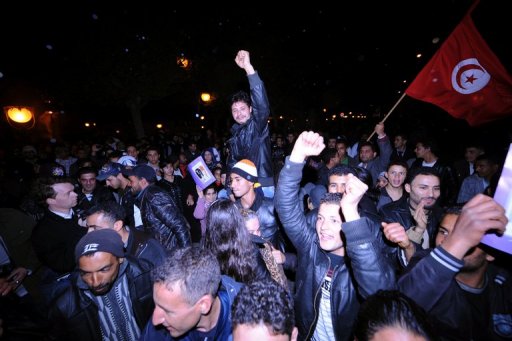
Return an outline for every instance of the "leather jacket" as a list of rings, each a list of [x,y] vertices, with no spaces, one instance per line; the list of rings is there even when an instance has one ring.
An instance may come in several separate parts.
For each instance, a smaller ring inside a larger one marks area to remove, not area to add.
[[[387,290],[395,287],[395,277],[394,270],[382,255],[377,237],[378,233],[374,230],[376,226],[369,218],[364,217],[354,221],[343,223],[343,230],[346,240],[345,244],[346,254],[341,265],[334,268],[332,279],[331,303],[333,328],[336,340],[353,340],[352,327],[357,315],[361,296],[364,298],[381,289]],[[326,251],[322,250],[319,245],[316,230],[313,226],[307,226],[305,215],[300,206],[298,195],[304,163],[300,164],[291,162],[287,156],[285,165],[281,171],[274,200],[276,209],[286,232],[298,252],[298,265],[296,275],[295,309],[296,315],[296,325],[299,330],[299,339],[303,340],[310,339],[314,332],[318,317],[321,293],[321,286],[331,263]]]
[[[257,214],[260,224],[261,237],[271,243],[275,248],[285,252],[285,243],[280,231],[277,220],[277,216],[275,212],[273,199],[267,198],[259,191],[255,191],[256,195],[255,199],[250,209]],[[241,200],[239,197],[235,202],[238,208],[242,207]]]
[[[157,241],[144,232],[134,229],[130,229],[129,234],[128,240],[126,244],[126,253],[132,256],[137,259],[142,259],[150,264],[154,267],[159,266],[165,260],[166,256],[166,249]]]
[[[417,224],[416,223],[411,213],[409,205],[409,197],[403,196],[398,200],[385,205],[380,209],[379,213],[385,222],[390,223],[397,222],[401,224],[406,231]],[[438,227],[442,214],[442,209],[436,205],[430,210],[427,221],[427,229],[429,237],[430,247],[433,247],[435,243],[435,239]]]
[[[182,247],[189,246],[191,242],[190,226],[178,207],[171,195],[156,185],[150,185],[137,195],[136,203],[140,210],[144,228],[144,230],[163,245],[167,250],[171,250],[177,247]]]
[[[264,187],[274,186],[271,148],[269,134],[268,118],[270,114],[270,108],[264,84],[257,73],[248,76],[251,90],[252,112],[251,116],[245,124],[241,125],[236,123],[232,126],[231,131],[232,136],[227,142],[230,152],[227,161],[228,174],[235,163],[243,159],[249,159],[256,165],[258,174],[258,182]]]
[[[73,209],[77,214],[80,218],[84,218],[87,211],[92,207],[99,203],[110,201],[115,201],[115,197],[111,191],[105,187],[102,187],[98,182],[96,187],[92,193],[92,198],[89,202],[86,195],[82,192],[82,188],[80,187],[75,191],[77,194],[77,205]]]
[[[432,250],[423,250],[415,254],[411,260],[406,272],[398,281],[399,290],[411,298],[423,308],[432,320],[442,340],[510,340],[512,336],[512,286],[509,272],[490,263],[485,270],[485,281],[483,287],[478,289],[465,286],[454,278],[463,266],[464,262],[451,255],[440,246]]]
[[[98,308],[96,304],[85,292],[87,286],[79,276],[75,276],[75,281],[63,294],[56,299],[50,311],[50,319],[52,327],[51,334],[53,338],[57,340],[90,341],[102,341],[102,337],[99,319],[98,318]],[[127,278],[133,313],[138,327],[142,330],[150,317],[154,308],[152,293],[152,282],[150,276],[151,267],[145,263],[138,263],[134,260],[127,257],[120,267],[119,276],[123,275]]]
[[[391,223],[399,222],[404,227],[405,231],[416,225],[416,223],[410,211],[409,200],[409,196],[403,196],[398,200],[387,204],[380,208],[379,213],[384,222]],[[430,210],[427,220],[427,225],[426,229],[429,237],[429,248],[434,246],[439,223],[442,216],[442,209],[436,205]],[[394,244],[387,241],[387,240],[384,236],[383,238],[386,245],[390,245],[388,255],[390,258],[394,258],[393,262],[397,267],[397,271],[401,272],[407,265],[404,255],[400,248]],[[416,250],[420,250],[423,248],[416,243]]]

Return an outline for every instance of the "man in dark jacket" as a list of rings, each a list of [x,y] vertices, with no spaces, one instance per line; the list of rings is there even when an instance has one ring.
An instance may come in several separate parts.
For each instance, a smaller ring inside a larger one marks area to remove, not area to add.
[[[52,326],[52,336],[58,340],[137,340],[140,336],[141,330],[151,315],[153,307],[150,267],[144,262],[139,263],[133,259],[125,257],[124,246],[120,236],[115,231],[108,229],[89,232],[78,242],[75,251],[79,272],[73,283],[55,302],[50,313],[50,319]]]
[[[238,208],[250,209],[257,213],[260,224],[261,237],[271,243],[274,247],[284,252],[284,241],[281,235],[275,214],[273,200],[266,197],[254,188],[254,184],[258,181],[258,176],[257,169],[254,163],[250,160],[243,159],[235,164],[231,170],[230,179],[231,189],[233,194],[236,199],[236,204]]]
[[[233,95],[231,99],[231,113],[236,123],[231,128],[232,137],[227,141],[230,152],[227,161],[228,175],[235,163],[243,159],[249,159],[255,163],[259,177],[259,181],[266,197],[272,198],[274,194],[274,183],[273,176],[271,147],[269,133],[268,120],[270,113],[270,108],[264,84],[250,62],[249,52],[242,50],[236,56],[235,61],[239,67],[245,70],[249,80],[251,93],[250,98],[247,93],[241,91]]]
[[[117,232],[122,238],[127,254],[137,259],[142,259],[149,263],[154,267],[160,265],[166,257],[166,250],[159,242],[144,232],[129,227],[124,224],[124,220],[125,212],[122,206],[114,202],[104,202],[106,203],[96,205],[90,208],[86,213],[86,225],[90,231],[105,229],[111,229]]]
[[[156,179],[156,175],[153,169],[147,165],[139,165],[131,169],[125,169],[124,174],[129,178],[131,185],[131,189],[136,198],[136,204],[140,209],[144,230],[163,245],[168,250],[172,250],[178,247],[184,247],[191,244],[191,240],[190,227],[187,221],[179,209],[177,204],[168,192],[155,185]]]
[[[70,179],[59,177],[52,178],[40,178],[39,194],[40,198],[47,206],[44,216],[32,231],[31,240],[36,255],[43,265],[41,276],[40,288],[44,304],[47,305],[70,285],[69,276],[76,266],[74,255],[75,246],[83,235],[87,232],[86,228],[78,224],[78,219],[72,208],[77,204],[77,194],[73,191],[74,187]]]
[[[405,189],[409,196],[390,203],[383,206],[379,212],[385,222],[383,232],[388,241],[397,245],[396,251],[400,250],[397,260],[402,267],[407,265],[408,261],[417,250],[422,249],[427,249],[433,246],[439,223],[442,213],[442,209],[436,204],[441,194],[440,178],[437,172],[433,169],[429,167],[422,167],[412,170],[408,175],[405,185]]]
[[[434,249],[415,253],[406,272],[398,282],[399,289],[425,309],[434,322],[436,328],[443,340],[510,340],[512,336],[512,285],[509,273],[492,264],[495,258],[489,248],[483,248],[479,244],[484,234],[490,232],[503,233],[507,224],[505,210],[491,198],[479,193],[462,208],[450,208],[441,221]]]
[[[126,216],[124,222],[128,227],[142,229],[142,221],[140,217],[140,210],[138,213],[136,219],[134,209],[134,203],[135,199],[131,191],[130,182],[122,173],[125,168],[123,165],[113,162],[109,162],[102,167],[99,171],[99,173],[96,179],[101,181],[105,181],[107,187],[110,187],[117,203],[121,205],[126,212]]]
[[[345,193],[342,199],[339,193],[327,193],[321,200],[316,227],[308,226],[298,198],[299,187],[305,160],[308,156],[317,155],[325,148],[322,137],[317,133],[303,132],[298,138],[292,151],[281,171],[275,198],[275,206],[287,234],[297,250],[299,262],[296,275],[296,285],[297,289],[295,302],[296,324],[299,330],[299,339],[352,340],[352,327],[358,311],[360,297],[366,297],[381,289],[392,289],[395,285],[395,277],[393,269],[382,255],[377,237],[376,225],[367,218],[360,218],[357,206],[368,186],[352,174],[348,175]],[[343,223],[340,213],[340,207],[345,219]]]
[[[85,218],[85,212],[91,207],[98,203],[109,201],[115,202],[115,196],[105,187],[100,185],[97,181],[97,172],[95,168],[91,167],[84,167],[78,170],[78,181],[80,185],[76,190],[78,196],[77,200],[77,204],[74,208],[75,212],[78,214],[79,218]]]

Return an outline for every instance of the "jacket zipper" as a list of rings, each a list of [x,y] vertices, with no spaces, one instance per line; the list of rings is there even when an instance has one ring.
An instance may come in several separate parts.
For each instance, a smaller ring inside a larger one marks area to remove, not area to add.
[[[315,294],[313,302],[314,314],[314,319],[309,328],[308,333],[305,340],[309,340],[311,335],[314,330],[312,330],[313,327],[316,323],[318,318],[318,313],[316,304],[316,300],[318,295],[322,288],[322,284],[325,277],[329,270],[331,265],[331,261],[329,257],[326,254],[326,256],[328,260],[328,265],[327,270],[324,274],[322,278],[322,281],[320,285]]]

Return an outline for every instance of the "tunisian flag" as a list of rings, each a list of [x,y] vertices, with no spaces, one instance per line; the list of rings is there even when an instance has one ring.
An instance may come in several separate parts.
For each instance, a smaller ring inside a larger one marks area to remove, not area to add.
[[[440,107],[456,118],[463,118],[472,126],[499,119],[512,114],[512,79],[509,75],[496,56],[490,49],[474,25],[469,12],[451,34],[406,90],[406,94],[414,98],[434,104]]]

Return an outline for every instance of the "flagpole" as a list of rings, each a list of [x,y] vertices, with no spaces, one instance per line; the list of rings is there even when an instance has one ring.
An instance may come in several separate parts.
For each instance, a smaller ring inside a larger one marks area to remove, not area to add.
[[[380,123],[384,123],[384,122],[394,110],[403,99],[405,97],[406,93],[405,90],[404,93],[402,95],[390,110],[382,120]],[[375,133],[375,131],[373,131],[371,135],[368,137],[367,141],[370,141],[373,136]]]

